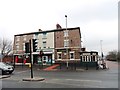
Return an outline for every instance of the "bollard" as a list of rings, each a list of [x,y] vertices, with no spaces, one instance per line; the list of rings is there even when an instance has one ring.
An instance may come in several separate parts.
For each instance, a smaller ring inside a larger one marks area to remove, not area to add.
[[[29,62],[29,68],[31,68],[31,64]]]

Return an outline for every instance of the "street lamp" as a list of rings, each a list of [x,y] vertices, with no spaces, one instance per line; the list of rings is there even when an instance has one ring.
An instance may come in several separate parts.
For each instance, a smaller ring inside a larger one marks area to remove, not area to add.
[[[66,21],[66,33],[65,31],[66,37],[65,35],[66,43],[66,47],[67,45],[66,50],[66,60],[67,58],[66,66],[68,70],[68,47],[67,49],[68,45],[68,40],[67,42],[68,37],[67,39],[68,35],[67,24],[67,15],[65,15]]]
[[[103,54],[102,45],[102,41],[104,40],[100,40],[101,52],[101,58],[103,61]]]
[[[101,57],[103,68],[104,69],[106,69],[106,63],[104,59],[102,58],[104,57],[102,47],[102,41],[104,40],[100,40],[101,50]]]

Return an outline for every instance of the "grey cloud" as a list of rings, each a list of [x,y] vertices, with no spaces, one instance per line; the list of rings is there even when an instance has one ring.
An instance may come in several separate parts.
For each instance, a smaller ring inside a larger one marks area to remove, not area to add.
[[[81,22],[79,21],[85,22],[89,22],[93,20],[104,20],[102,21],[106,20],[109,21],[109,20],[117,18],[117,10],[118,8],[117,7],[118,3],[116,2],[117,3],[113,2],[115,3],[111,2],[108,2],[101,4],[97,6],[95,5],[92,6],[90,5],[86,7],[82,7],[78,9],[72,11],[71,9],[71,17],[74,17],[74,20],[71,21],[76,22]]]

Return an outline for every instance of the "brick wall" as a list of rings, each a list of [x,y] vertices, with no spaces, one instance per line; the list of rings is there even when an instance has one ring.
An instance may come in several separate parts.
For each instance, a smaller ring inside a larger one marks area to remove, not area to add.
[[[64,32],[62,31],[56,31],[55,34],[55,48],[59,48],[64,47]]]
[[[29,42],[29,40],[33,38],[33,35],[22,35],[20,36],[14,36],[14,41],[13,50],[15,54],[17,52],[15,52],[17,49],[16,44],[20,45],[19,46],[19,50],[17,51],[23,51],[23,43],[28,42]],[[26,40],[24,40],[25,36],[26,36]],[[19,41],[17,41],[17,38],[19,38]]]
[[[78,29],[74,29],[76,30],[69,30],[69,43],[70,47],[80,47],[81,40],[80,39],[81,35],[80,37],[80,33]]]
[[[69,60],[70,58],[70,52],[73,51],[74,51],[75,57],[75,59],[80,59],[80,55],[79,51],[80,53],[81,43],[81,35],[80,30],[75,28],[76,29],[69,30],[68,33],[69,37],[68,35],[69,43],[69,48],[68,53],[69,54],[65,55],[66,51],[66,48],[64,48],[64,42],[65,38],[64,35],[64,31],[59,31],[59,30],[55,32],[55,60],[57,60],[57,52],[60,52],[58,51],[62,52],[62,59],[67,59],[67,56]]]

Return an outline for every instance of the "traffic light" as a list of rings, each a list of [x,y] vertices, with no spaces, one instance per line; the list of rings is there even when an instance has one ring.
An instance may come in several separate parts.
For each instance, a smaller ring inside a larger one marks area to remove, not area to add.
[[[37,39],[32,39],[33,44],[32,42],[33,46],[33,52],[36,52],[37,50],[37,43],[38,45]]]
[[[25,43],[25,53],[29,53],[30,52],[29,43]]]
[[[44,54],[42,50],[41,50],[39,55],[40,55],[41,58]]]

